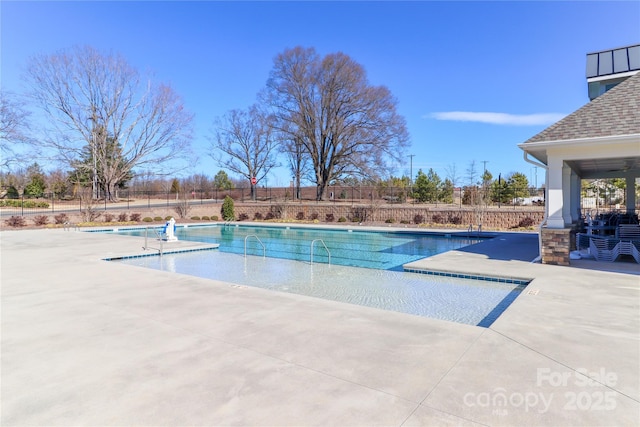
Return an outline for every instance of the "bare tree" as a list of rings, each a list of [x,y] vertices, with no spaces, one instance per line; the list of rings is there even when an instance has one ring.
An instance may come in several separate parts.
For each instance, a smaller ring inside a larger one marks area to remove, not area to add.
[[[465,172],[466,172],[466,177],[468,180],[468,184],[469,186],[473,186],[477,185],[477,179],[478,173],[476,164],[475,160],[471,160],[473,161],[470,161],[468,166]]]
[[[9,167],[18,161],[18,155],[15,149],[16,146],[28,143],[32,140],[29,135],[30,129],[29,119],[30,113],[25,108],[25,104],[15,94],[4,91],[0,91],[0,167]]]
[[[312,48],[297,47],[285,51],[277,56],[263,95],[265,101],[273,110],[275,127],[281,135],[281,140],[300,141],[311,161],[317,189],[316,199],[323,200],[330,181],[351,175],[367,177],[383,175],[382,171],[390,169],[392,162],[400,162],[409,140],[404,118],[396,113],[396,100],[385,86],[369,86],[363,67],[343,53],[330,54],[321,59]]]
[[[455,163],[451,163],[445,167],[446,177],[446,178],[450,180],[454,186],[454,187],[458,185],[459,176],[458,175],[457,166]]]
[[[211,140],[212,156],[220,165],[245,178],[251,185],[251,199],[256,200],[255,185],[263,179],[277,164],[276,156],[277,152],[272,130],[265,115],[254,105],[246,111],[238,110],[232,110],[223,117],[214,122],[214,134]],[[251,180],[256,177],[256,184]]]
[[[312,170],[310,166],[309,157],[306,153],[304,145],[300,137],[296,137],[284,144],[282,150],[286,155],[288,159],[289,165],[295,187],[295,199],[301,199],[301,184],[303,179],[307,179]]]
[[[27,80],[33,88],[33,96],[48,116],[52,126],[43,142],[46,147],[54,149],[58,156],[70,166],[77,166],[82,158],[84,149],[89,146],[95,186],[96,176],[100,177],[108,200],[114,201],[117,197],[115,192],[117,184],[130,173],[134,167],[146,167],[160,173],[163,168],[178,168],[178,160],[186,158],[191,137],[192,115],[186,111],[181,99],[169,86],[153,83],[148,79],[144,79],[119,55],[102,53],[91,47],[78,47],[53,54],[31,57],[27,70]]]

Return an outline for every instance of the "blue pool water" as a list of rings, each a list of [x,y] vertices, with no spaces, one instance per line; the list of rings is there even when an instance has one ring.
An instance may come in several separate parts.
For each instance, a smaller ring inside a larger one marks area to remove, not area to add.
[[[116,261],[125,264],[200,277],[243,286],[252,286],[283,292],[287,292],[444,320],[487,327],[510,305],[525,287],[525,283],[499,283],[494,281],[435,276],[402,271],[402,264],[478,242],[478,240],[420,233],[380,232],[242,226],[177,228],[178,239],[221,244],[218,250],[129,258]],[[314,245],[314,262],[310,263],[311,241],[321,238],[331,253],[331,265],[323,247],[317,241]],[[118,234],[144,235],[144,230],[121,230]],[[248,255],[243,257],[246,240]],[[264,256],[258,238],[264,245]]]
[[[313,263],[328,263],[330,254],[332,264],[377,269],[401,271],[404,264],[476,243],[482,240],[477,238],[457,237],[450,234],[442,234],[407,232],[376,232],[356,230],[340,230],[307,228],[231,225],[233,226],[211,226],[177,227],[176,232],[177,239],[213,243],[219,243],[219,251],[245,255],[245,241],[248,255],[264,255],[271,258],[281,258],[302,261],[311,261],[311,247],[313,242]],[[144,230],[123,230],[119,233],[144,236]]]

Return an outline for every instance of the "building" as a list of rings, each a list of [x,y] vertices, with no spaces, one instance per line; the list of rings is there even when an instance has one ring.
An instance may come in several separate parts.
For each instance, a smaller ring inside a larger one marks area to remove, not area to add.
[[[569,265],[569,253],[575,246],[575,235],[582,217],[580,209],[581,179],[624,178],[626,182],[626,205],[628,213],[635,213],[637,203],[635,195],[635,181],[640,175],[640,45],[587,54],[587,78],[591,102],[519,145],[523,149],[526,160],[546,169],[547,202],[545,216],[546,222],[541,231],[541,255],[543,263]]]

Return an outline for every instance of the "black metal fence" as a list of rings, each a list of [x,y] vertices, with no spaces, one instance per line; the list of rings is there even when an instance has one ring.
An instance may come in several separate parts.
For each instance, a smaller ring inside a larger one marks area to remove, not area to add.
[[[191,205],[220,204],[227,195],[237,202],[274,203],[335,203],[368,204],[420,204],[440,206],[475,206],[482,205],[499,207],[544,205],[544,189],[523,188],[516,192],[517,197],[507,194],[495,194],[478,187],[452,189],[448,194],[438,191],[417,193],[408,188],[365,186],[335,186],[327,187],[324,200],[316,201],[317,187],[304,187],[297,191],[292,187],[255,187],[253,197],[249,187],[229,190],[207,189],[194,189],[190,191],[175,193],[168,191],[152,191],[125,189],[118,191],[116,201],[92,197],[90,191],[60,194],[49,193],[37,198],[20,197],[0,199],[0,217],[16,216],[49,215],[60,213],[79,213],[87,210],[102,211],[141,211],[165,207],[171,208],[183,203]]]

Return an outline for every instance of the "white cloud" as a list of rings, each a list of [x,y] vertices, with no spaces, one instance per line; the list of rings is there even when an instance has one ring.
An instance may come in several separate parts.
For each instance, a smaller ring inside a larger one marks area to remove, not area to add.
[[[565,117],[565,114],[555,113],[545,113],[521,115],[491,112],[472,112],[454,111],[452,112],[438,112],[430,114],[426,117],[438,120],[453,121],[476,122],[492,124],[505,125],[527,126],[532,125],[550,125]]]

